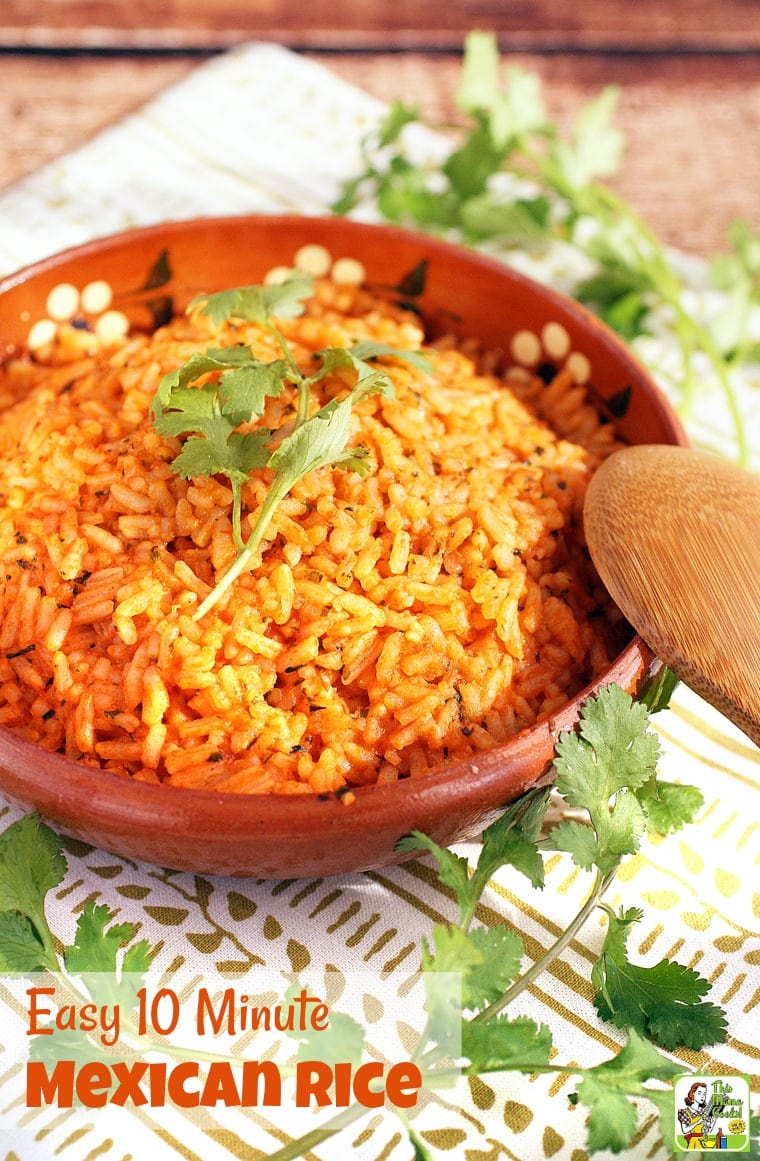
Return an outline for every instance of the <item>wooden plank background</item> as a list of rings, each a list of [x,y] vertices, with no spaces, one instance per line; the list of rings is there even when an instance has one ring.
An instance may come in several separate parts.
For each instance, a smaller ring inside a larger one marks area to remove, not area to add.
[[[563,126],[607,83],[620,86],[619,124],[628,140],[623,166],[613,185],[669,244],[703,254],[724,248],[727,228],[739,215],[760,231],[760,0],[416,0],[47,0],[0,0],[0,189],[85,141],[188,73],[211,54],[248,39],[272,40],[296,49],[385,101],[397,97],[419,105],[425,117],[435,123],[452,119],[464,37],[472,27],[494,29],[504,53],[543,77],[550,114]]]
[[[751,51],[760,48],[760,22],[757,0],[499,0],[168,0],[2,0],[0,7],[0,45],[28,48],[217,49],[251,38],[270,39],[299,48],[342,50],[404,50],[459,49],[464,32],[476,26],[495,30],[504,49],[516,52],[547,51],[705,51]]]

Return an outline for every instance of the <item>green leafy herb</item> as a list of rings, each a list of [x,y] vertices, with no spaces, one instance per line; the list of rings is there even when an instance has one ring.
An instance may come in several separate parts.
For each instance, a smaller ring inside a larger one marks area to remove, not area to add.
[[[679,683],[679,679],[676,673],[668,667],[663,665],[654,677],[647,682],[639,695],[639,700],[646,706],[650,713],[655,713],[669,707],[673,695]]]
[[[461,1049],[472,1074],[497,1071],[570,1072],[580,1078],[575,1099],[588,1108],[588,1149],[621,1151],[632,1142],[637,1127],[636,1100],[645,1097],[659,1109],[666,1134],[672,1110],[665,1091],[650,1083],[668,1080],[681,1070],[659,1052],[655,1044],[670,1050],[680,1044],[694,1048],[725,1039],[725,1017],[719,1008],[702,1000],[710,985],[691,969],[665,959],[651,969],[630,964],[626,952],[626,935],[639,913],[613,914],[601,901],[623,860],[636,852],[645,829],[671,831],[693,818],[702,798],[693,788],[659,783],[655,772],[660,747],[649,727],[649,711],[614,684],[585,702],[577,731],[561,735],[555,751],[556,789],[578,817],[563,819],[543,835],[549,798],[546,789],[530,791],[485,832],[478,862],[472,871],[466,860],[416,832],[399,844],[402,850],[424,849],[436,859],[441,882],[451,889],[459,906],[461,925],[435,924],[431,946],[423,945],[423,959],[431,1018],[427,1032],[432,1045],[441,1023],[441,999],[435,987],[435,974],[457,971],[462,975]],[[524,1017],[509,1019],[504,1010],[553,963],[599,905],[608,913],[608,932],[592,975],[599,1015],[627,1033],[629,1041],[616,1056],[593,1068],[563,1066],[555,1061],[550,1030]],[[564,850],[578,866],[595,874],[587,901],[550,948],[523,972],[524,950],[519,936],[509,928],[472,928],[482,895],[494,873],[505,866],[526,876],[534,887],[543,887],[543,851]],[[429,1048],[420,1058],[431,1059]]]
[[[230,319],[256,323],[275,338],[283,356],[265,363],[246,345],[207,349],[191,356],[183,365],[162,378],[152,406],[155,430],[166,437],[187,437],[171,468],[186,479],[225,474],[232,490],[232,529],[237,555],[195,613],[198,620],[215,605],[255,558],[277,506],[300,480],[316,469],[328,466],[364,473],[371,469],[367,449],[349,446],[352,409],[370,394],[392,395],[392,384],[387,372],[373,365],[377,359],[404,360],[426,373],[432,368],[421,352],[400,350],[382,343],[363,341],[350,348],[329,348],[319,353],[320,365],[310,376],[302,372],[274,318],[297,318],[314,287],[310,276],[294,270],[283,282],[272,286],[248,286],[194,299],[189,308],[208,315],[217,326]],[[289,383],[297,391],[296,417],[286,434],[260,425],[244,431],[262,417],[268,398],[279,396]],[[253,472],[267,469],[275,473],[247,539],[242,534],[243,489]],[[312,388],[331,372],[347,368],[356,373],[356,383],[343,399],[333,398],[311,414]]]
[[[138,928],[130,922],[112,923],[114,916],[107,906],[88,900],[78,919],[74,944],[65,949],[63,960],[66,972],[74,976],[80,976],[90,995],[100,1004],[118,1005],[125,1013],[131,1012],[136,1000],[136,994],[150,966],[152,956],[150,946],[146,940],[134,941]]]
[[[752,311],[760,305],[760,241],[741,220],[731,230],[732,253],[718,258],[712,266],[713,283],[728,293],[726,308],[717,318],[698,319],[689,303],[684,281],[666,248],[635,212],[604,183],[617,172],[624,148],[623,136],[613,123],[619,94],[615,86],[604,89],[582,110],[567,135],[546,117],[540,77],[514,65],[502,70],[495,35],[477,30],[467,36],[456,103],[460,116],[446,156],[420,164],[409,159],[404,129],[420,119],[418,110],[395,101],[379,128],[364,139],[362,171],[347,181],[332,210],[346,214],[366,200],[393,222],[459,237],[466,244],[494,243],[524,249],[560,242],[574,246],[593,262],[594,271],[575,287],[575,294],[628,341],[652,331],[655,311],[671,316],[682,358],[680,411],[687,417],[699,384],[696,371],[699,360],[706,362],[726,398],[735,431],[739,461],[748,463],[748,437],[733,387],[733,372],[746,361],[760,362],[760,347],[749,324]]]
[[[667,1091],[653,1087],[648,1082],[653,1080],[668,1081],[682,1071],[681,1067],[664,1057],[650,1044],[634,1031],[630,1031],[628,1042],[615,1057],[583,1072],[583,1077],[572,1100],[583,1103],[589,1110],[588,1127],[588,1146],[592,1152],[606,1150],[620,1152],[631,1144],[636,1130],[636,1112],[630,1098],[644,1097],[657,1106],[664,1137],[671,1138],[672,1099]]]
[[[673,833],[694,820],[703,803],[702,795],[696,788],[674,783],[668,783],[658,779],[642,788],[639,798],[646,811],[647,819],[647,829],[652,833],[663,835]]]
[[[556,849],[567,851],[578,865],[587,870],[596,867],[603,877],[615,869],[623,855],[635,853],[646,826],[646,814],[636,791],[650,781],[655,771],[659,748],[656,736],[644,728],[647,718],[645,706],[633,702],[624,691],[612,685],[604,698],[589,699],[583,707],[580,732],[560,737],[555,764],[559,774],[557,786],[570,806],[583,808],[588,812],[591,825],[571,820],[560,823],[552,832],[551,841]]]
[[[545,1025],[538,1025],[527,1017],[521,1017],[511,1020],[504,1016],[497,1016],[485,1023],[468,1022],[462,1026],[462,1051],[470,1062],[469,1071],[474,1075],[487,1072],[502,1071],[513,1071],[532,1073],[550,1069],[550,1058],[553,1045],[551,1033]]]
[[[698,1049],[705,1043],[717,1043],[725,1039],[725,1014],[712,1003],[701,1002],[710,985],[690,968],[665,960],[652,967],[644,967],[630,963],[627,957],[627,940],[631,926],[642,918],[641,911],[630,908],[616,915],[608,911],[608,929],[603,948],[592,974],[592,982],[597,990],[596,1005],[599,1015],[623,1028],[633,1029],[649,1037],[664,1048],[671,1050],[680,1045]]]
[[[7,971],[32,970],[36,967],[53,969],[58,965],[56,947],[45,916],[45,897],[49,891],[60,884],[65,875],[66,865],[59,838],[34,815],[27,815],[0,835],[0,921],[2,932],[9,939],[0,939],[0,965]]]
[[[365,1030],[359,1023],[347,1014],[332,1010],[329,1019],[329,1025],[326,1029],[316,1030],[311,1028],[287,1030],[285,1034],[298,1042],[297,1059],[306,1061],[317,1060],[333,1065],[340,1063],[360,1064],[362,1060]],[[293,985],[286,995],[286,1001],[290,1001],[300,990],[298,985]]]

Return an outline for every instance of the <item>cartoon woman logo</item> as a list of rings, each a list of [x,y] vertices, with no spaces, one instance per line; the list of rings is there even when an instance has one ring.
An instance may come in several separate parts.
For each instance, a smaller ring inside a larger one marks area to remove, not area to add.
[[[712,1102],[708,1105],[708,1089],[704,1082],[697,1081],[692,1085],[687,1094],[682,1108],[678,1110],[678,1117],[688,1149],[720,1149],[725,1148],[726,1139],[720,1129],[714,1136],[713,1131],[717,1118],[714,1113]]]

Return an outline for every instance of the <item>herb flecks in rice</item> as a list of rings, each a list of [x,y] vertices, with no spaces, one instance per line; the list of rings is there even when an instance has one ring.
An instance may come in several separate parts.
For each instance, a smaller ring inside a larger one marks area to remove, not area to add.
[[[419,320],[359,288],[320,280],[303,316],[280,323],[300,368],[311,375],[316,352],[368,340],[426,353],[434,372],[428,376],[396,360],[384,364],[396,398],[368,395],[352,411],[351,441],[367,449],[374,469],[365,475],[326,466],[301,478],[277,507],[251,567],[200,622],[193,616],[235,556],[231,489],[222,476],[184,479],[171,470],[183,440],[159,435],[151,426],[151,405],[162,377],[200,349],[246,343],[268,360],[280,353],[271,335],[252,324],[180,317],[151,337],[134,336],[89,355],[61,329],[48,351],[0,367],[0,565],[5,582],[0,602],[0,724],[51,750],[142,780],[249,793],[322,793],[420,774],[487,749],[557,709],[605,668],[619,643],[580,539],[580,515],[586,484],[602,457],[614,447],[611,424],[600,425],[582,387],[561,369],[549,385],[522,373],[514,382],[484,372],[473,346],[445,341],[426,347]],[[243,535],[248,535],[273,474],[264,467],[243,484]],[[298,401],[289,387],[267,400],[261,422],[275,431],[292,420]],[[317,406],[352,387],[348,372],[338,367],[315,385]]]

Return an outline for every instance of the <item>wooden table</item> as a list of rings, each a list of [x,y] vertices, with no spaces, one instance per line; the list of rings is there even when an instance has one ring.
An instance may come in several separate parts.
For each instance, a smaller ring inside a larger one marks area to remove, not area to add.
[[[703,254],[722,248],[730,221],[740,215],[760,230],[760,23],[743,0],[640,0],[634,5],[609,4],[606,0],[539,0],[519,6],[486,0],[474,7],[465,1],[352,0],[257,0],[179,0],[171,5],[155,5],[146,0],[92,0],[61,4],[59,0],[3,0],[0,22],[0,114],[5,129],[0,138],[0,189],[84,141],[187,73],[210,54],[247,39],[270,39],[293,47],[383,99],[396,96],[419,104],[427,117],[437,122],[451,118],[463,39],[469,27],[494,28],[506,55],[543,77],[551,115],[564,124],[605,84],[616,83],[622,89],[618,120],[629,146],[616,187],[669,243]]]

